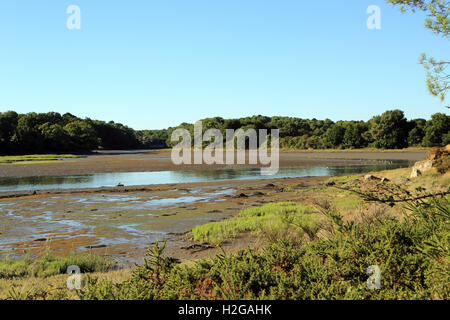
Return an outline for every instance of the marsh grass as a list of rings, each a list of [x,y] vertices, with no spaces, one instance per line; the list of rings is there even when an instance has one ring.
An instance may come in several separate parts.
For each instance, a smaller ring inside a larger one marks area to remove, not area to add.
[[[72,254],[65,257],[60,257],[52,256],[50,251],[46,250],[39,258],[33,258],[27,255],[19,259],[13,259],[6,257],[0,260],[0,279],[9,279],[31,277],[47,277],[66,273],[68,266],[75,265],[80,267],[82,273],[99,272],[105,272],[111,269],[113,265],[110,261],[103,257],[93,254],[88,254],[78,255]]]
[[[194,241],[204,242],[208,242],[212,244],[219,244],[236,237],[241,234],[249,232],[256,236],[262,233],[269,234],[276,234],[288,232],[290,229],[294,229],[298,232],[304,233],[302,228],[316,229],[317,222],[320,218],[320,216],[313,207],[300,205],[290,202],[283,203],[275,203],[267,204],[261,207],[247,209],[240,212],[236,218],[207,224],[196,227],[192,230],[192,237]]]
[[[79,155],[65,154],[57,155],[59,154],[45,154],[43,155],[32,155],[10,156],[0,156],[0,164],[7,164],[22,163],[27,162],[25,163],[34,162],[32,163],[41,162],[39,163],[57,161],[63,159],[80,158],[84,157]]]

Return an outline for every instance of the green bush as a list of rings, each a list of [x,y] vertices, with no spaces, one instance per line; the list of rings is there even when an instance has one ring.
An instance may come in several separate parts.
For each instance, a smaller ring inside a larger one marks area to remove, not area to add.
[[[318,213],[314,213],[315,209],[311,207],[301,206],[294,203],[287,202],[285,203],[277,203],[267,204],[261,207],[247,209],[240,212],[236,218],[234,219],[211,223],[195,227],[192,231],[192,238],[196,241],[218,244],[235,237],[243,233],[250,232],[254,234],[259,234],[269,232],[275,232],[288,229],[290,227],[300,229],[304,228],[317,229],[317,222],[320,217]]]
[[[143,265],[137,267],[129,280],[116,284],[108,280],[88,279],[86,287],[78,291],[80,299],[447,299],[449,295],[449,252],[450,238],[449,227],[450,207],[449,198],[433,198],[411,203],[406,207],[408,213],[402,221],[391,218],[375,219],[363,224],[344,222],[339,213],[329,207],[321,210],[329,217],[331,236],[306,243],[301,246],[284,239],[266,246],[260,253],[249,250],[233,254],[221,254],[210,260],[202,260],[191,266],[177,264],[173,259],[162,257],[163,248],[158,245],[150,251]],[[368,290],[366,282],[369,276],[366,272],[370,265],[378,265],[381,270],[381,290]],[[261,217],[268,213],[264,210],[248,210],[244,215]]]
[[[79,266],[82,273],[93,272],[103,272],[107,271],[112,267],[112,263],[108,260],[100,256],[91,254],[83,255],[72,255],[65,257],[55,257],[47,252],[41,258],[36,259],[26,256],[21,259],[11,259],[7,257],[1,260],[0,261],[0,279],[6,279],[28,277],[46,277],[61,274],[65,274],[69,266],[74,265]]]

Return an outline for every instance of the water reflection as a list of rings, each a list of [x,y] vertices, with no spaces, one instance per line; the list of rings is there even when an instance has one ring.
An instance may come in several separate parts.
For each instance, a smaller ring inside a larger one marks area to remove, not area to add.
[[[272,176],[260,176],[260,169],[238,169],[216,170],[171,171],[149,172],[107,173],[84,175],[62,176],[24,177],[16,177],[0,178],[0,192],[9,191],[17,191],[51,189],[85,188],[108,187],[112,187],[120,183],[126,186],[161,184],[206,182],[225,180],[238,180],[259,179],[290,178],[310,176],[333,176],[354,174],[408,167],[412,164],[410,161],[399,160],[386,163],[377,162],[373,164],[361,165],[333,166],[311,166],[288,168],[281,168],[277,174]]]

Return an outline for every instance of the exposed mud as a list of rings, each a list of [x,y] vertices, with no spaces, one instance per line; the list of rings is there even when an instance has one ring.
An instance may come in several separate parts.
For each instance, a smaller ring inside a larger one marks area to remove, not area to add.
[[[232,166],[224,165],[174,165],[171,160],[171,150],[142,150],[140,151],[105,151],[90,155],[85,158],[67,159],[52,163],[36,163],[0,165],[0,177],[23,177],[69,175],[120,172],[138,172],[161,171],[194,170],[229,169],[244,168],[255,168],[259,165],[236,165]],[[370,160],[407,160],[416,161],[422,159],[427,152],[280,152],[280,167],[321,166],[334,166],[370,163]]]
[[[20,256],[26,253],[37,254],[48,248],[56,255],[65,255],[70,252],[93,252],[111,257],[118,265],[124,267],[140,261],[148,248],[157,241],[168,240],[166,253],[182,260],[211,256],[219,250],[206,244],[192,244],[187,237],[188,232],[197,225],[229,218],[246,208],[272,202],[291,201],[307,204],[320,196],[328,177],[296,178],[214,182],[86,189],[54,190],[2,193],[0,197],[0,255]],[[72,174],[120,171],[175,170],[180,168],[171,164],[169,151],[144,151],[131,153],[116,154],[106,153],[90,156],[85,159],[68,160],[61,163],[48,164],[0,165],[0,176],[12,176]],[[423,158],[424,153],[332,153],[328,154],[302,153],[282,153],[281,165],[294,166],[307,163],[314,165],[341,162],[349,165],[362,162],[348,159],[396,159],[411,160]],[[260,244],[257,239],[243,237],[223,246],[232,251],[251,246],[257,248]],[[335,160],[311,158],[333,156]]]

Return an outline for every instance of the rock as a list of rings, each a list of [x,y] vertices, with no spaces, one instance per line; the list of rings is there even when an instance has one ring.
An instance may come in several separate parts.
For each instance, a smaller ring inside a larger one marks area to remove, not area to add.
[[[383,183],[391,181],[387,178],[382,178],[381,181]]]
[[[246,194],[242,193],[241,193],[234,198],[248,198],[248,196]]]
[[[326,183],[326,186],[333,186],[337,184],[333,181],[330,181]]]
[[[265,194],[261,192],[256,192],[250,195],[254,196],[265,196]]]
[[[450,154],[450,144],[447,145],[443,148],[445,152]]]
[[[84,248],[91,249],[95,249],[108,247],[105,245],[94,245],[92,246],[87,246]]]
[[[418,169],[413,168],[413,169],[411,173],[410,178],[415,178],[422,175],[422,172]]]
[[[450,148],[448,144],[447,146],[446,146],[442,148],[435,147],[431,149],[430,150],[427,155],[427,160],[431,160],[434,161],[441,158],[447,156],[450,152]]]
[[[421,171],[422,172],[428,171],[432,169],[434,161],[432,160],[422,160],[424,161],[419,161],[414,164],[413,169],[416,169]]]
[[[369,174],[365,176],[364,175],[364,180],[368,181],[370,180],[374,181],[372,180],[379,180],[381,179],[373,175]]]

